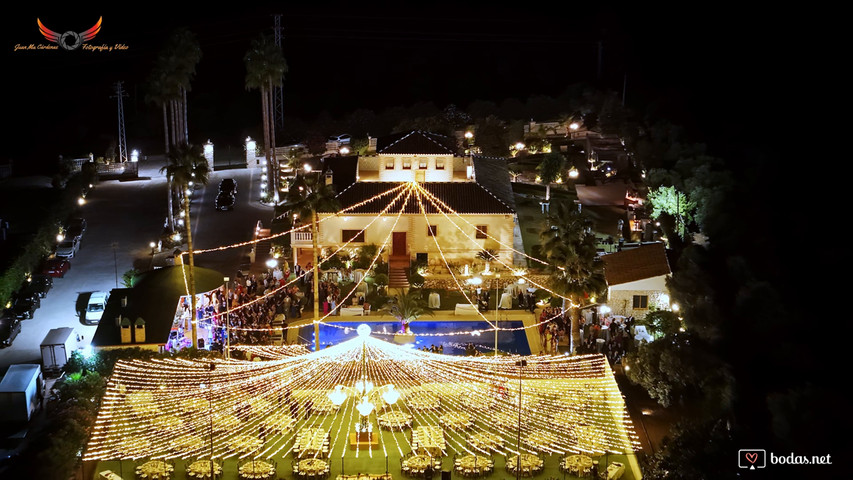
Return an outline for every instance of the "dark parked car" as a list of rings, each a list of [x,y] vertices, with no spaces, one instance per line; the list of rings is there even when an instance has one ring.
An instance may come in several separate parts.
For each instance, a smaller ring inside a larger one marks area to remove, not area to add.
[[[71,218],[67,223],[65,227],[65,231],[66,237],[74,238],[77,237],[81,237],[86,230],[87,224],[86,220],[82,218]]]
[[[220,192],[217,196],[215,203],[216,209],[224,211],[227,210],[233,210],[236,200],[235,195],[230,193]]]
[[[44,298],[53,285],[53,281],[51,277],[46,275],[36,274],[31,277],[24,287],[24,291],[28,294],[37,294],[40,298]]]
[[[237,188],[237,184],[235,179],[231,178],[226,178],[221,181],[219,187],[219,193],[229,193],[236,196]]]
[[[0,347],[10,346],[16,337],[21,331],[21,323],[18,319],[8,315],[0,316]]]
[[[29,319],[33,318],[35,310],[40,307],[40,297],[36,294],[27,294],[24,292],[19,292],[14,299],[10,311],[13,314],[15,318],[22,319]]]
[[[42,273],[51,277],[64,277],[65,273],[69,270],[71,265],[69,261],[61,258],[54,258],[46,261],[42,270]]]

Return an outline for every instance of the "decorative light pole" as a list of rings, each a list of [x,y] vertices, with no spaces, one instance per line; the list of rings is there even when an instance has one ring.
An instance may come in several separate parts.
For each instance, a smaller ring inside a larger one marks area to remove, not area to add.
[[[225,353],[226,359],[230,359],[230,330],[229,307],[230,309],[229,300],[229,287],[230,277],[224,277],[225,287],[225,338],[226,348]]]
[[[521,460],[522,450],[520,441],[521,431],[522,391],[522,379],[523,369],[527,364],[527,360],[522,359],[515,362],[518,367],[519,390],[518,395],[519,399],[518,406],[518,419],[517,442],[518,450],[516,470],[516,479],[520,480],[521,472]]]
[[[207,384],[209,407],[209,417],[210,439],[210,476],[211,480],[215,479],[214,461],[213,452],[214,439],[213,422],[212,393],[212,386],[211,382],[212,378],[212,373],[215,369],[215,364],[211,362],[208,367],[208,386]]]

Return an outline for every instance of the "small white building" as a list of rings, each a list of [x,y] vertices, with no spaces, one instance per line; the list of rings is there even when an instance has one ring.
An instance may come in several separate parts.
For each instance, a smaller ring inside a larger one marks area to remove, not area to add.
[[[665,281],[671,272],[664,244],[658,243],[642,244],[636,248],[601,256],[605,266],[605,275],[608,286],[608,305],[614,314],[642,318],[649,312],[650,307],[661,309],[670,309],[669,296]]]

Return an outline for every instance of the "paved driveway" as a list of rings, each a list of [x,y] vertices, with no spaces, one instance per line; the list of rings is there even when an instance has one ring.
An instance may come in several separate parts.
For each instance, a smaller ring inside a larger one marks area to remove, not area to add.
[[[120,275],[134,266],[146,268],[151,264],[149,242],[155,241],[165,219],[166,203],[166,180],[157,172],[163,161],[159,158],[140,162],[139,180],[123,182],[113,180],[100,183],[91,193],[78,213],[87,219],[88,227],[83,237],[79,253],[70,260],[72,267],[64,278],[56,278],[52,289],[43,300],[33,319],[23,320],[21,333],[10,347],[0,350],[0,372],[4,372],[9,365],[17,363],[40,363],[40,343],[51,328],[72,327],[81,337],[78,347],[88,346],[96,327],[81,324],[76,312],[87,301],[90,292],[123,286]],[[213,172],[208,186],[194,192],[192,207],[194,238],[199,249],[249,240],[256,222],[261,218],[267,225],[272,209],[258,204],[260,169],[241,169]],[[198,256],[198,264],[232,276],[248,251],[246,247]],[[214,203],[219,180],[230,177],[238,181],[238,201],[233,211],[217,212]]]

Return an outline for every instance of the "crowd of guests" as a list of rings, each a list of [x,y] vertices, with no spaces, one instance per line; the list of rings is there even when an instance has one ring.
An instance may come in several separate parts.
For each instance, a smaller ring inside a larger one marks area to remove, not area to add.
[[[624,356],[630,351],[633,340],[631,334],[634,319],[632,316],[625,319],[606,317],[600,319],[596,317],[583,326],[583,341],[578,349],[578,353],[602,353],[607,357],[611,364],[619,363]],[[599,343],[599,339],[604,340]]]

